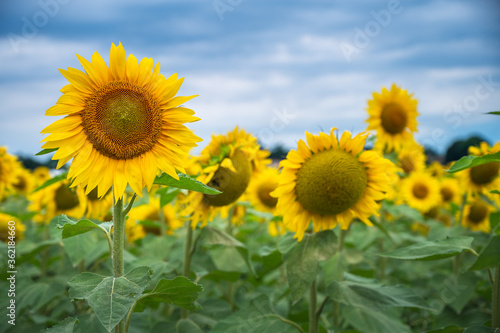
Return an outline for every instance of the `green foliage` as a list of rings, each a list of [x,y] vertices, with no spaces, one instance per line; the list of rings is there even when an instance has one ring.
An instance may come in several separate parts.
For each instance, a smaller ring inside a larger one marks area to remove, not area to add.
[[[500,262],[500,235],[495,234],[490,237],[488,243],[484,247],[480,253],[476,260],[470,269],[473,270],[478,270],[488,268],[493,268],[499,266]]]
[[[43,333],[72,333],[75,325],[79,322],[77,318],[73,318],[69,317],[66,319],[50,328],[44,330],[40,332]]]
[[[405,260],[437,260],[455,256],[465,251],[476,252],[471,248],[471,244],[474,239],[471,237],[454,237],[436,241],[427,241],[394,250],[379,254],[381,256],[389,258]]]
[[[71,299],[85,299],[91,307],[101,323],[109,332],[126,316],[133,304],[149,284],[151,271],[149,267],[138,267],[121,277],[104,276],[87,272],[79,274],[68,283],[70,287],[69,291]]]
[[[178,172],[179,180],[178,180],[167,174],[163,173],[162,175],[155,177],[154,184],[170,186],[176,188],[189,190],[198,192],[206,194],[220,194],[221,192],[198,181],[194,179],[187,175]]]
[[[48,180],[34,190],[33,193],[38,191],[51,185],[63,180],[67,178],[67,172],[63,173],[62,173]]]
[[[487,163],[494,162],[500,162],[500,151],[495,153],[482,155],[483,156],[465,156],[460,159],[453,164],[447,172],[453,173],[464,170],[469,168]]]

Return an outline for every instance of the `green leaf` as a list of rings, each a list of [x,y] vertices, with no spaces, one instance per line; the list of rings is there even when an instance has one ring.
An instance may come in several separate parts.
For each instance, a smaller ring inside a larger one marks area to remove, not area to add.
[[[176,198],[180,191],[180,189],[168,187],[164,187],[155,192],[157,193],[156,194],[160,196],[160,207],[164,207],[165,205],[169,203]]]
[[[340,303],[356,307],[365,308],[371,310],[375,310],[392,307],[408,307],[426,309],[431,309],[425,301],[410,288],[403,286],[386,286],[375,284],[364,284],[348,281],[334,282],[328,286],[328,293],[332,299]]]
[[[203,235],[203,243],[206,245],[221,245],[226,246],[235,247],[249,268],[253,275],[257,277],[255,270],[252,264],[248,250],[245,245],[233,237],[221,230],[208,226],[202,229]]]
[[[464,328],[454,325],[450,325],[452,326],[443,327],[445,328],[434,329],[430,331],[425,332],[427,333],[462,333],[464,330]]]
[[[154,182],[154,184],[164,185],[172,187],[194,191],[206,194],[220,194],[221,192],[198,181],[192,178],[187,175],[180,173],[178,175],[180,180],[177,180],[164,172],[161,176],[157,176]]]
[[[407,325],[403,324],[401,319],[391,315],[390,311],[379,311],[376,309],[358,308],[347,306],[343,309],[343,314],[347,323],[348,323],[361,332],[380,333],[396,332],[401,333],[410,333],[411,331]]]
[[[301,299],[304,293],[310,286],[317,276],[320,261],[324,261],[329,259],[335,254],[337,247],[336,236],[332,230],[327,230],[319,233],[306,234],[301,242],[284,238],[282,242],[278,246],[283,255],[287,274],[287,278],[290,289],[292,301],[295,303]]]
[[[184,276],[178,276],[171,280],[167,279],[161,279],[156,286],[151,292],[144,294],[137,300],[137,304],[134,311],[140,312],[143,311],[147,304],[155,303],[166,303],[176,305],[187,309],[193,311],[201,310],[201,306],[195,302],[199,295],[203,290],[203,286],[192,282]]]
[[[82,234],[73,237],[62,240],[66,252],[71,262],[74,266],[78,265],[87,255],[89,253],[97,246],[96,239],[93,234]]]
[[[63,217],[61,222],[65,224],[58,224],[56,228],[62,229],[62,237],[63,239],[71,237],[82,234],[95,229],[98,229],[102,231],[106,234],[109,234],[109,223],[102,226],[91,221],[87,219],[83,219],[76,222],[71,220],[64,215],[62,215]]]
[[[291,333],[304,332],[297,325],[279,315],[272,309],[267,296],[261,295],[251,301],[249,306],[234,313],[217,323],[210,333],[223,333],[234,332],[257,333]]]
[[[102,324],[109,332],[125,317],[133,304],[150,282],[150,267],[137,267],[122,277],[104,276],[87,272],[78,275],[69,282],[70,287],[69,291],[71,299],[85,299],[93,310]]]
[[[478,270],[495,267],[499,266],[500,260],[500,236],[494,233],[490,238],[487,244],[482,250],[474,263],[469,270]]]
[[[39,152],[35,154],[35,156],[39,156],[51,153],[58,150],[58,148],[52,148],[50,149],[44,149]]]
[[[194,322],[188,318],[184,319],[181,319],[177,322],[176,327],[176,333],[203,333],[203,330]]]
[[[437,260],[450,257],[457,255],[465,250],[474,253],[476,252],[471,248],[471,244],[474,239],[473,237],[450,237],[446,239],[435,241],[428,241],[412,245],[387,252],[379,254],[379,256],[396,259],[407,260]]]
[[[491,190],[490,193],[495,194],[500,194],[500,191],[498,190]]]
[[[490,111],[492,112],[487,112],[487,114],[489,114],[500,115],[500,111]]]
[[[66,173],[62,173],[48,180],[33,191],[33,193],[38,191],[49,186],[67,178],[67,171]]]
[[[448,171],[448,172],[452,173],[464,170],[472,167],[491,162],[500,162],[500,151],[492,154],[486,154],[482,156],[465,156],[460,159],[453,164]]]
[[[61,322],[47,329],[42,330],[40,333],[72,333],[75,325],[76,324],[80,321],[76,318],[69,317],[67,318]]]

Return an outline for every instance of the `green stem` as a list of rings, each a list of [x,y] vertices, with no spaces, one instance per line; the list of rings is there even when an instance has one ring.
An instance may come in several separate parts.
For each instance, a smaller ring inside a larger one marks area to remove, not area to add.
[[[125,216],[123,208],[123,200],[121,197],[117,201],[114,194],[114,187],[113,190],[113,196],[114,200],[113,211],[113,247],[112,251],[113,271],[113,275],[115,278],[120,277],[124,275],[124,262],[123,257],[125,237]],[[124,321],[122,320],[115,328],[115,333],[124,333]]]
[[[341,229],[340,232],[337,250],[338,254],[339,252],[340,259],[338,260],[341,260],[341,254],[343,250],[346,236],[348,232],[348,229],[344,230],[345,229]],[[337,301],[333,301],[333,307],[332,305],[333,311],[333,328],[337,328],[339,324],[339,304]]]
[[[494,277],[494,281],[492,289],[492,328],[500,328],[500,266],[495,269]]]
[[[316,280],[314,280],[310,287],[309,308],[309,333],[318,333],[318,323],[316,315],[317,299],[317,295]]]
[[[464,209],[466,202],[467,197],[467,193],[465,193],[462,198],[462,200],[460,208],[459,217],[457,222],[456,220],[456,224],[461,226],[462,222]]]
[[[186,236],[184,256],[183,275],[187,278],[189,278],[190,272],[190,268],[192,255],[192,251],[191,250],[192,246],[193,230],[191,226],[190,220],[187,220],[185,224],[186,232]],[[181,313],[181,318],[187,318],[188,313],[187,309],[182,308]]]

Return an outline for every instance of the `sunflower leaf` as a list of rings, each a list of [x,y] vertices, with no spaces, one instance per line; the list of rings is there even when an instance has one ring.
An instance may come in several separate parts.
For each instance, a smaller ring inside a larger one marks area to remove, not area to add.
[[[163,279],[159,280],[155,288],[150,292],[142,295],[136,302],[135,312],[142,312],[148,304],[157,303],[164,303],[173,304],[193,311],[200,310],[201,306],[195,301],[203,290],[203,286],[192,282],[184,276],[178,276],[173,279]]]
[[[492,154],[486,154],[482,156],[465,156],[460,159],[453,164],[447,172],[453,173],[467,169],[472,167],[491,162],[500,162],[500,151]]]
[[[102,226],[91,221],[87,219],[83,219],[75,222],[64,215],[61,215],[58,221],[62,223],[57,225],[57,229],[62,229],[62,237],[63,239],[71,237],[85,233],[94,229],[98,229],[102,231],[107,234],[109,233],[108,226],[107,224]]]
[[[78,275],[69,282],[70,287],[69,291],[71,299],[82,299],[86,300],[97,316],[102,325],[110,332],[126,315],[129,311],[132,305],[141,295],[144,290],[149,284],[151,271],[149,267],[136,267],[125,275],[120,277],[104,276],[88,272],[83,273]]]
[[[62,173],[48,180],[33,191],[33,193],[38,191],[49,186],[67,178],[67,173]]]
[[[492,112],[487,112],[487,114],[489,114],[500,115],[500,111],[490,111]]]
[[[66,333],[73,332],[73,331],[75,324],[79,323],[79,320],[76,318],[69,317],[55,325],[49,328],[43,330],[39,333]]]
[[[179,181],[164,172],[161,176],[157,176],[153,184],[163,185],[183,189],[194,191],[206,194],[220,194],[221,192],[198,181],[185,174],[179,173]]]
[[[487,268],[497,267],[500,261],[500,235],[493,234],[486,245],[479,254],[474,263],[470,268],[470,270],[479,270]]]
[[[436,241],[426,241],[390,251],[378,254],[379,256],[396,259],[405,260],[438,260],[454,256],[459,254],[465,250],[473,253],[477,253],[471,248],[471,244],[474,239],[473,237],[450,237],[445,239]]]
[[[39,156],[51,153],[58,150],[58,148],[52,148],[50,149],[44,149],[39,152],[35,154],[35,156]]]

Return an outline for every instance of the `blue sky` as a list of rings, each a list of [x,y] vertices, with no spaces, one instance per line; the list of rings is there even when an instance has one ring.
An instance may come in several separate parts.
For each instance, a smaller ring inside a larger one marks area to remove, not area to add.
[[[314,133],[335,127],[357,133],[366,129],[366,105],[373,92],[395,83],[412,92],[419,101],[419,129],[416,140],[442,153],[455,140],[479,133],[491,142],[500,141],[500,118],[482,113],[500,109],[500,5],[498,1],[361,1],[235,0],[147,0],[143,1],[121,0],[44,0],[30,1],[2,0],[0,7],[0,145],[6,145],[11,153],[34,154],[40,150],[41,129],[58,118],[44,116],[46,109],[55,104],[66,81],[57,69],[71,67],[82,69],[75,54],[88,58],[97,50],[108,61],[110,44],[122,42],[126,51],[139,58],[150,57],[160,64],[165,77],[175,72],[186,78],[179,94],[200,96],[187,103],[202,120],[188,126],[204,140],[194,154],[207,145],[212,133],[224,133],[238,125],[255,135],[268,148],[280,143],[294,149],[298,140],[305,138],[305,130]]]

